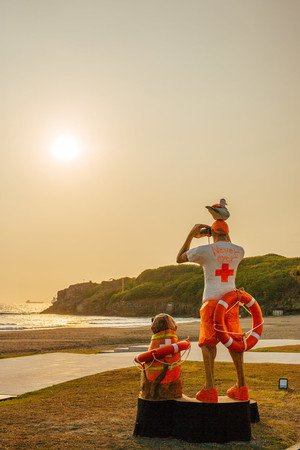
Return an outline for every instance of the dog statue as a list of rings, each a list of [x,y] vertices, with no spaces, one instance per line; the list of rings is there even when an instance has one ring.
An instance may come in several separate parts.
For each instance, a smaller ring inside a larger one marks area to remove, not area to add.
[[[182,397],[182,389],[183,383],[181,371],[181,353],[178,352],[171,355],[167,355],[159,360],[150,361],[144,364],[141,377],[141,391],[140,396],[145,399],[154,400],[167,400]],[[176,334],[177,326],[173,318],[169,314],[161,313],[154,317],[151,328],[153,335],[150,343],[149,350],[178,342],[178,339]]]

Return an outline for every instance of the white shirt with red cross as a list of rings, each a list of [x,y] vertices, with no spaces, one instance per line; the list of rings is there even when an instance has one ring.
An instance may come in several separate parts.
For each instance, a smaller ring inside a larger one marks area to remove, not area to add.
[[[244,255],[244,249],[241,247],[226,241],[219,241],[213,244],[201,246],[191,249],[186,252],[189,262],[197,263],[203,266],[205,283],[202,301],[205,301],[211,299],[218,299],[235,288],[235,280],[237,268]]]

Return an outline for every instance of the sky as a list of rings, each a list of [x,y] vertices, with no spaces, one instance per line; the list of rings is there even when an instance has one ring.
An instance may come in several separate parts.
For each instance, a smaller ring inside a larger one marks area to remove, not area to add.
[[[139,275],[143,270],[176,263],[176,255],[194,223],[212,224],[213,219],[205,207],[226,198],[231,216],[228,220],[232,242],[244,246],[246,257],[274,253],[289,257],[299,256],[300,87],[299,28],[300,4],[298,0],[119,0],[0,0],[0,109],[1,283],[0,302],[50,301],[57,291],[76,283]],[[192,246],[208,243],[205,239],[193,241]]]

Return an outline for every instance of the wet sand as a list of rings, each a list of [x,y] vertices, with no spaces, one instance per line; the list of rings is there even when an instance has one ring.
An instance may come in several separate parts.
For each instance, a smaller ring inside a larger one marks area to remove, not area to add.
[[[126,328],[64,328],[40,330],[8,331],[0,332],[0,355],[14,355],[28,353],[56,351],[92,351],[110,349],[118,347],[122,347],[134,344],[148,344],[152,335],[150,326]],[[282,317],[268,317],[264,318],[264,327],[262,339],[300,339],[300,316],[284,316]],[[179,339],[183,339],[189,336],[191,341],[197,341],[199,334],[199,321],[187,323],[180,323],[177,332]],[[243,330],[248,331],[252,325],[252,318],[240,318]]]

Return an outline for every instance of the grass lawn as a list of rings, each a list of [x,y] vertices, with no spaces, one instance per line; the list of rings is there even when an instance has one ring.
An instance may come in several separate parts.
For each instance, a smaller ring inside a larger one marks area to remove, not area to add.
[[[6,401],[0,402],[0,438],[1,448],[29,449],[93,449],[97,448],[114,449],[151,448],[155,449],[200,448],[199,444],[190,444],[180,441],[169,439],[134,438],[132,435],[135,422],[140,372],[135,368],[130,368],[111,371],[79,379]],[[246,372],[250,396],[258,402],[261,423],[252,424],[253,439],[248,443],[222,444],[201,444],[201,448],[252,449],[284,449],[300,441],[299,424],[300,384],[299,365],[261,364],[246,364]],[[192,398],[204,383],[203,365],[195,362],[187,362],[183,365],[184,393]],[[232,363],[216,363],[216,381],[220,396],[224,395],[227,389],[233,385],[235,374]],[[289,391],[278,390],[278,380],[281,376],[289,379]]]
[[[267,347],[259,348],[250,350],[250,351],[259,352],[280,352],[295,353],[299,353],[300,351],[300,345],[285,345],[287,346]]]

